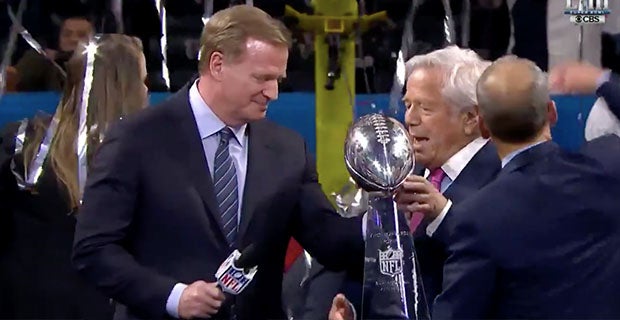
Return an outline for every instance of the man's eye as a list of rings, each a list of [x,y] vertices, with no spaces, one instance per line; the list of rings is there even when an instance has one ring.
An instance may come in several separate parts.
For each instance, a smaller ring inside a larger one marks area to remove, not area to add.
[[[424,105],[423,104],[418,102],[413,102],[415,103],[410,103],[408,107],[407,108],[423,109],[424,107]]]

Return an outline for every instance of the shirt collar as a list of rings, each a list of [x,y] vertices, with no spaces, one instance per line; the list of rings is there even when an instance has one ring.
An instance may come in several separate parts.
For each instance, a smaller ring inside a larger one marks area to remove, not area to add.
[[[468,164],[478,152],[481,149],[485,146],[488,140],[481,137],[478,137],[469,143],[464,147],[457,152],[444,163],[441,167],[445,173],[447,177],[451,179],[451,181],[455,181],[456,179],[465,168]],[[429,176],[430,172],[427,168],[425,171],[425,177]]]
[[[546,141],[541,141],[530,145],[514,151],[507,155],[502,159],[502,163],[501,164],[503,169],[512,159],[513,159],[519,154],[525,151]]]
[[[201,96],[198,90],[197,83],[198,85],[198,79],[191,87],[189,91],[189,100],[190,104],[198,129],[201,139],[204,139],[217,133],[227,125],[218,117],[206,103]],[[242,146],[244,146],[244,137],[247,125],[247,123],[239,127],[229,127],[233,132],[238,143]]]

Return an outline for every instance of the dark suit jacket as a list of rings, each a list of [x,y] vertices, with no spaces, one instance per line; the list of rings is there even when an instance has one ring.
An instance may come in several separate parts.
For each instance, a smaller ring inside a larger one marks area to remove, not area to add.
[[[83,275],[127,308],[117,308],[116,318],[139,317],[153,319],[166,317],[165,303],[176,282],[191,283],[198,280],[215,281],[214,275],[218,267],[231,251],[223,234],[212,183],[198,130],[188,101],[188,86],[158,106],[150,107],[135,116],[122,121],[110,129],[92,164],[77,225],[73,260],[76,267]],[[229,318],[233,307],[238,319],[284,319],[280,301],[284,258],[289,240],[293,235],[306,250],[334,269],[352,268],[361,274],[364,247],[360,219],[346,219],[338,216],[320,188],[314,162],[308,153],[303,139],[296,133],[265,120],[248,124],[247,133],[249,137],[248,167],[237,247],[242,249],[255,242],[261,253],[258,274],[239,297],[229,297],[216,318]]]
[[[565,153],[554,142],[545,142],[518,155],[504,167],[496,179],[466,201],[453,208],[451,225],[454,231],[450,237],[449,256],[445,267],[443,291],[436,300],[433,316],[437,319],[523,318],[528,319],[585,319],[620,318],[620,306],[618,302],[620,258],[617,252],[620,241],[620,203],[617,198],[620,192],[620,139],[616,136],[606,136],[589,143],[581,153]]]
[[[443,279],[443,267],[447,256],[446,239],[451,231],[449,227],[452,216],[448,213],[431,238],[426,233],[426,228],[429,224],[429,220],[424,220],[416,230],[414,234],[414,242],[419,261],[426,298],[430,309],[436,296],[441,292]],[[498,157],[497,151],[493,143],[489,141],[471,160],[460,174],[444,192],[444,196],[452,201],[454,206],[458,206],[463,201],[475,193],[495,178],[501,167],[501,162]]]
[[[512,49],[513,54],[532,61],[543,70],[547,71],[549,66],[547,32],[547,6],[548,0],[517,0],[511,10],[509,18],[512,22],[512,32],[514,39],[514,46]],[[509,40],[511,35],[507,34]]]
[[[46,162],[36,187],[36,193],[19,190],[11,168],[11,161],[15,158],[17,172],[23,172],[22,155],[15,155],[15,136],[19,123],[10,123],[0,137],[0,319],[94,319],[107,320],[112,318],[113,308],[107,298],[79,276],[71,264],[71,253],[75,224],[75,216],[69,214],[70,210],[65,189],[61,188],[51,167]]]

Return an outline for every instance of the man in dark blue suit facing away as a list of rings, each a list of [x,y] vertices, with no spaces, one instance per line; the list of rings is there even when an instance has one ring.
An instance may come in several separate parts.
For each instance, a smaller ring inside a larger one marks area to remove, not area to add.
[[[547,78],[544,73],[530,61],[508,57],[499,60],[486,70],[479,81],[477,90],[482,129],[495,142],[503,167],[497,178],[472,197],[449,210],[448,215],[453,215],[448,258],[444,271],[444,288],[435,303],[433,316],[438,319],[521,318],[620,318],[620,306],[618,302],[620,258],[616,251],[620,243],[620,202],[616,199],[620,191],[620,137],[605,136],[588,143],[580,154],[564,152],[551,140],[550,127],[557,119],[556,107],[549,97]],[[435,206],[443,207],[442,203],[436,201]]]

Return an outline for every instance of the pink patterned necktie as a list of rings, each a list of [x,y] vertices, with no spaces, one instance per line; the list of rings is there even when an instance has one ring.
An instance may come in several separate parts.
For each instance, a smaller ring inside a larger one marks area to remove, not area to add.
[[[441,191],[441,183],[445,176],[445,172],[440,167],[431,171],[429,178],[431,184],[439,191]],[[410,224],[410,228],[412,234],[421,222],[424,216],[421,212],[416,212],[412,214]]]

